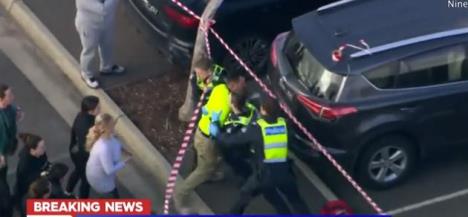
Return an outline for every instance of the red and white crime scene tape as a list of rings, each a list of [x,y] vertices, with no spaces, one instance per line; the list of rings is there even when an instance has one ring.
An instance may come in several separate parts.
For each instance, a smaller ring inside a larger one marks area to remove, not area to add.
[[[347,172],[328,152],[315,138],[294,115],[288,107],[284,103],[280,103],[280,106],[287,115],[307,137],[314,144],[316,149],[320,151],[332,164],[360,194],[378,214],[384,214],[382,210]],[[200,100],[195,111],[191,121],[184,137],[184,140],[177,156],[176,161],[169,177],[166,191],[164,207],[164,214],[169,214],[169,205],[170,199],[174,191],[175,183],[181,163],[183,159],[191,137],[194,131],[195,123],[193,120],[196,120],[200,110],[203,100]],[[277,100],[277,98],[268,87],[239,56],[235,53],[218,33],[208,25],[209,30],[219,41],[223,46],[255,80],[260,87],[271,97]],[[197,15],[187,7],[177,0],[170,0],[185,11],[201,21],[201,17]],[[208,33],[207,31],[205,34],[205,41],[209,48]],[[204,29],[206,32],[208,29]]]
[[[206,21],[202,20],[200,22],[201,31],[202,30],[204,34],[205,46],[207,54],[210,59],[212,59],[211,48],[209,41],[209,29],[210,29],[213,24],[214,26],[215,21],[214,20],[210,20]]]
[[[196,122],[205,98],[207,94],[207,91],[203,91],[201,95],[198,103],[194,111],[184,135],[182,144],[181,145],[175,161],[170,172],[166,188],[164,206],[164,214],[168,214],[170,207],[170,201],[174,191],[179,170],[181,166],[190,141],[196,129]]]

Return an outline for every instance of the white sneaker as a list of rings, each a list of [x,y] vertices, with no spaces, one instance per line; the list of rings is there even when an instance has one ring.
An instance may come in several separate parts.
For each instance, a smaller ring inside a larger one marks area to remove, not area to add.
[[[104,75],[120,75],[124,73],[125,72],[125,68],[121,66],[117,65],[113,65],[111,68],[107,69],[105,69],[101,70],[101,74]]]
[[[91,88],[95,89],[99,87],[99,83],[98,82],[95,78],[96,77],[91,77],[86,74],[87,73],[81,72],[81,76],[84,82]]]

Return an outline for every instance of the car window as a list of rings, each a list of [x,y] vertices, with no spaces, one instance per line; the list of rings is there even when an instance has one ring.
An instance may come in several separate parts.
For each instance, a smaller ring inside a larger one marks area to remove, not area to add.
[[[363,74],[372,84],[381,89],[404,88],[420,87],[447,83],[468,80],[468,62],[465,47],[461,45],[447,48],[439,49],[410,57],[384,65]]]
[[[419,55],[418,55],[404,59],[400,62],[400,72],[396,80],[396,88],[405,88],[427,86],[440,84],[459,81],[468,79],[466,75],[468,73],[467,68],[466,51],[464,46],[459,45],[454,47],[440,49]]]
[[[337,95],[344,76],[329,71],[312,55],[304,45],[295,38],[293,34],[291,34],[285,49],[286,55],[296,75],[301,83],[308,88],[311,94],[316,97],[328,100],[334,100]]]
[[[395,87],[395,83],[399,70],[399,63],[397,62],[392,62],[387,64],[386,64],[375,69],[365,73],[364,75],[372,84],[381,89],[390,89]]]

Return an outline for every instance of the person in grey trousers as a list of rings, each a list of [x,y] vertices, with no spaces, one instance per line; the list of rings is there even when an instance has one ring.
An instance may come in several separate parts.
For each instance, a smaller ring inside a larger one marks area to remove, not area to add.
[[[92,69],[91,64],[97,50],[99,51],[100,63],[100,71],[102,75],[124,74],[125,68],[113,63],[112,50],[116,12],[119,0],[76,0],[77,11],[75,21],[75,25],[79,34],[82,46],[82,49],[80,57],[81,75],[82,78],[89,87],[94,88],[99,88],[99,83]]]

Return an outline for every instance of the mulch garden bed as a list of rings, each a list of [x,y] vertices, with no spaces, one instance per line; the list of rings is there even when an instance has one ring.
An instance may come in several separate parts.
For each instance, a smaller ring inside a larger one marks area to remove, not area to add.
[[[184,122],[179,121],[178,116],[178,110],[183,103],[185,98],[188,75],[185,73],[171,71],[160,76],[147,79],[109,90],[108,93],[111,97],[129,117],[133,122],[149,140],[163,155],[169,162],[174,162],[186,125]]]

